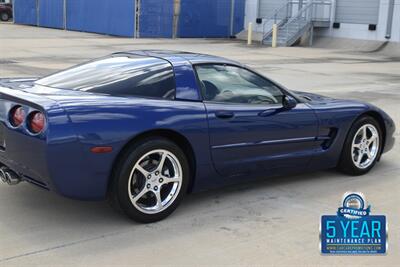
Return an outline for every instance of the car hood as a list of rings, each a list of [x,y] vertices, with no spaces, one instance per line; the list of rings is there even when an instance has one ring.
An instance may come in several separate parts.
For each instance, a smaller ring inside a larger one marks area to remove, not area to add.
[[[307,92],[297,91],[292,91],[295,95],[296,96],[303,100],[307,101],[305,102],[322,103],[332,102],[345,101],[349,101],[347,100],[336,99],[334,98],[325,96],[317,94]]]
[[[342,99],[338,99],[317,94],[305,92],[297,91],[293,91],[294,95],[301,99],[310,106],[319,110],[333,109],[346,110],[357,110],[362,113],[362,112],[366,112],[371,111],[379,113],[382,117],[387,125],[394,131],[395,128],[393,119],[383,110],[370,103],[365,102],[356,100]]]

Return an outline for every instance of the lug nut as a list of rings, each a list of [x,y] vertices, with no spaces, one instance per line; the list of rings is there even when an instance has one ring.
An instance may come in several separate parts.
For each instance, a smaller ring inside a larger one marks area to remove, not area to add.
[[[157,171],[156,170],[155,175],[159,175],[159,172]]]
[[[151,179],[151,175],[148,175],[147,178],[150,179]]]
[[[162,183],[163,181],[163,179],[161,177],[159,180],[159,183]]]
[[[149,184],[147,184],[147,188],[150,188],[152,186]]]
[[[157,191],[158,189],[158,187],[156,186],[154,186],[154,190]]]

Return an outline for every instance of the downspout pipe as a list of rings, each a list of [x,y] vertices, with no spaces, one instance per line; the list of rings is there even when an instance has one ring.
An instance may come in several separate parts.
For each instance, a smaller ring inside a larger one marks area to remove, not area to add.
[[[11,1],[12,7],[12,12],[13,20],[13,24],[15,24],[15,8],[14,1],[15,0]]]
[[[390,39],[391,38],[392,26],[393,21],[394,5],[395,0],[389,0],[388,7],[387,23],[386,28],[386,33],[385,37],[386,39]]]
[[[233,38],[234,36],[234,24],[235,8],[235,0],[231,0],[231,6],[230,23],[230,38]]]
[[[181,0],[174,0],[174,6],[173,25],[172,38],[177,38],[178,36],[178,31],[179,21],[181,5]]]
[[[64,0],[63,3],[63,29],[66,30],[67,28],[67,0]]]

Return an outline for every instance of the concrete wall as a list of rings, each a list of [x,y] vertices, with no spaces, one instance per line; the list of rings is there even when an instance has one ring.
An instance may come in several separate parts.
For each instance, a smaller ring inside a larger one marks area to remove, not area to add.
[[[376,31],[368,31],[368,24],[363,24],[341,23],[340,28],[336,29],[332,28],[332,23],[334,22],[336,1],[332,0],[333,4],[331,18],[332,16],[332,22],[329,28],[324,28],[316,29],[315,35],[318,36],[332,37],[347,38],[382,41],[388,40],[385,38],[386,32],[389,0],[380,0],[379,12],[379,16]],[[256,24],[256,19],[258,15],[258,0],[247,0],[245,10],[245,30],[249,22],[252,22],[254,31],[258,32],[262,32],[262,24]],[[396,42],[400,42],[400,0],[394,0],[394,9],[392,29],[391,37],[390,41]],[[287,1],[282,0],[282,4]]]
[[[261,24],[256,24],[256,19],[258,15],[258,0],[246,0],[245,11],[245,29],[247,30],[249,22],[252,22],[254,31],[258,32],[262,32],[262,28]]]

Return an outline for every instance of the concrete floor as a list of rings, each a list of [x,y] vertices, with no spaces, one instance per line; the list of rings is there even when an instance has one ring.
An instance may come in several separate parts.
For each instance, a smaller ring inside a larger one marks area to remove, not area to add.
[[[369,174],[361,177],[351,177],[332,171],[328,171],[276,178],[188,196],[178,210],[168,219],[155,224],[145,225],[135,224],[116,213],[104,202],[83,202],[66,199],[27,184],[11,187],[0,184],[0,266],[39,266],[72,265],[76,266],[129,265],[304,265],[368,265],[373,266],[398,265],[400,261],[400,147],[398,143]],[[137,40],[6,24],[0,24],[0,77],[35,76],[44,75],[86,60],[116,51],[138,49],[170,49],[209,53],[238,60],[243,62],[292,89],[308,91],[343,98],[352,98],[372,102],[388,112],[400,128],[400,54],[368,53],[351,51],[302,48],[284,48],[248,47],[236,41],[187,39],[179,40],[149,39]],[[363,192],[372,206],[373,214],[386,214],[389,224],[389,250],[387,256],[321,256],[319,252],[319,217],[324,214],[334,214],[339,205],[343,193],[354,190]],[[399,141],[399,129],[396,134]]]

